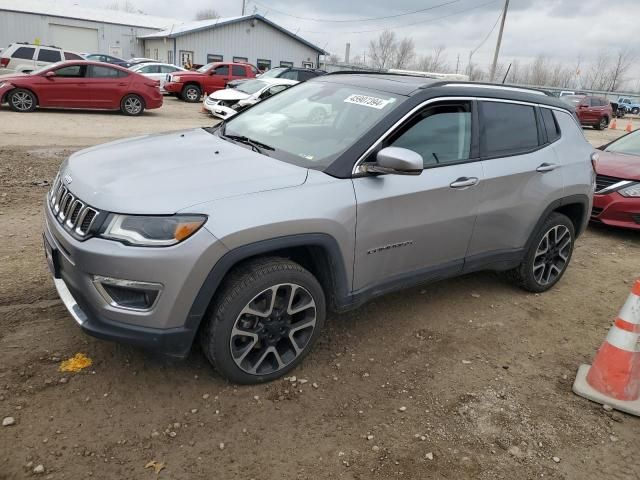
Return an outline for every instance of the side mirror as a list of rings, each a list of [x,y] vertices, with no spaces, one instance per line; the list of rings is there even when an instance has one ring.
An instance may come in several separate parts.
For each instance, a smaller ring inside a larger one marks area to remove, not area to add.
[[[397,147],[386,147],[379,151],[376,156],[376,162],[372,164],[364,164],[363,167],[367,173],[375,173],[405,175],[420,175],[424,168],[422,155],[408,149]]]
[[[45,75],[45,77],[50,78],[55,77],[56,75],[55,71],[48,71]]]

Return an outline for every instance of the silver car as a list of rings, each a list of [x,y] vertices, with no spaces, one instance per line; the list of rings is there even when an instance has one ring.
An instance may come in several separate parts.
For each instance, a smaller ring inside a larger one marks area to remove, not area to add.
[[[328,310],[345,311],[386,292],[483,269],[504,271],[526,290],[541,293],[556,284],[567,269],[577,236],[585,229],[592,206],[594,155],[568,105],[535,91],[500,86],[441,81],[409,76],[363,73],[326,75],[293,87],[248,109],[217,127],[132,138],[79,151],[65,161],[46,199],[44,241],[46,254],[59,294],[78,325],[90,335],[149,348],[177,357],[186,357],[196,337],[216,370],[235,383],[254,383],[272,380],[293,369],[310,350],[320,334]],[[295,111],[311,103],[332,114],[321,123],[313,123]]]

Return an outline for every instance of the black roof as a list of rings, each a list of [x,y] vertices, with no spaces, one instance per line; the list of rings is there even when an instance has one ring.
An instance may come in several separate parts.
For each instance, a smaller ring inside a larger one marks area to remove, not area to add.
[[[313,80],[316,81],[332,82],[364,87],[399,95],[412,96],[427,90],[437,89],[438,94],[445,94],[453,96],[468,96],[506,99],[546,105],[571,111],[571,107],[558,98],[547,95],[545,91],[514,85],[509,85],[486,83],[468,82],[402,74],[375,72],[333,72]]]

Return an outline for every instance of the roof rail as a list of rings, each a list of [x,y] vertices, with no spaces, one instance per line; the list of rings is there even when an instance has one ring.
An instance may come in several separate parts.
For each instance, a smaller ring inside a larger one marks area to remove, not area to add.
[[[517,92],[530,93],[538,95],[549,96],[545,91],[527,87],[523,87],[499,84],[486,83],[466,82],[446,82],[440,86],[451,86],[462,87],[492,89],[504,90]]]

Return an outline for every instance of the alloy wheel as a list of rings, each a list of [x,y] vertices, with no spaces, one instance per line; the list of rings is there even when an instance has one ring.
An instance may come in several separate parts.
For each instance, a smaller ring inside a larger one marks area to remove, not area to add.
[[[298,284],[284,283],[267,288],[254,297],[243,309],[237,317],[230,336],[230,351],[235,364],[244,372],[254,375],[267,375],[283,369],[302,354],[313,335],[316,324],[317,314],[315,300],[308,290]]]
[[[22,111],[28,111],[33,107],[34,99],[29,93],[21,91],[22,92],[17,92],[13,94],[11,98],[12,104],[17,110]]]
[[[570,257],[572,246],[572,238],[569,229],[563,225],[556,225],[546,232],[542,238],[535,253],[533,263],[533,275],[537,283],[541,285],[548,285],[554,282],[562,273],[566,267]]]
[[[194,102],[199,99],[199,92],[194,88],[188,88],[185,93],[186,96],[188,100]]]
[[[128,97],[124,103],[124,107],[127,112],[132,115],[135,115],[141,112],[142,107],[142,103],[140,99],[136,97]]]

